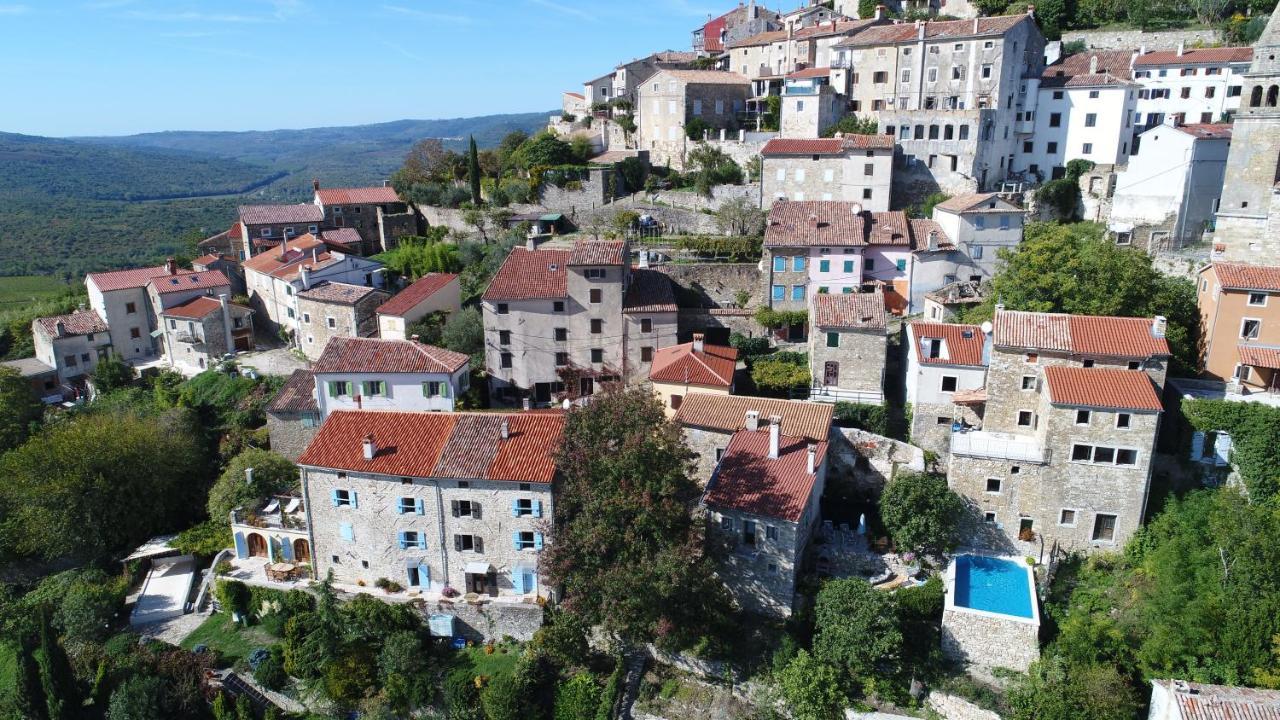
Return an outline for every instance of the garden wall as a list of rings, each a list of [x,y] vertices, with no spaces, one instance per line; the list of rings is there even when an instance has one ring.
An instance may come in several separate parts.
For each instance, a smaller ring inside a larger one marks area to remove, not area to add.
[[[736,296],[740,290],[749,293],[752,301],[749,305],[760,304],[762,276],[756,263],[695,263],[691,264],[670,264],[662,266],[663,270],[679,288],[676,302],[682,307],[720,308],[737,307]]]
[[[878,496],[897,468],[917,472],[924,472],[925,466],[923,450],[913,445],[884,436],[854,428],[832,427],[832,442],[829,449],[829,457],[833,460],[832,470],[851,476],[857,489]]]
[[[969,701],[954,695],[936,692],[931,692],[928,697],[926,703],[928,708],[940,715],[947,720],[1001,720],[1001,716],[994,712],[981,708]]]
[[[476,642],[499,641],[506,635],[523,642],[530,640],[543,622],[543,607],[535,603],[492,602],[475,605],[460,601],[452,603],[442,601],[417,605],[425,620],[432,614],[450,614],[455,616],[455,634]]]
[[[1145,47],[1147,51],[1158,50],[1175,50],[1181,42],[1188,48],[1204,45],[1211,45],[1219,42],[1216,31],[1209,29],[1179,30],[1153,32],[1144,32],[1140,30],[1088,30],[1063,32],[1061,38],[1063,45],[1082,40],[1088,48],[1103,50],[1136,50]]]

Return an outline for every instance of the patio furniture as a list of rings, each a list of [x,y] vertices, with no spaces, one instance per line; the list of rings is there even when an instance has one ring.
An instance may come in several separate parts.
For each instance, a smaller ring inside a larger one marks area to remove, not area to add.
[[[294,564],[288,563],[275,563],[266,566],[265,571],[268,579],[279,582],[285,582],[291,580],[297,568]]]

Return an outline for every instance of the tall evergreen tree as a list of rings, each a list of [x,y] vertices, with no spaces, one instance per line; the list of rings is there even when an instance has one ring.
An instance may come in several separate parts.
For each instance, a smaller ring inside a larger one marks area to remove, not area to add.
[[[468,177],[470,185],[471,200],[474,205],[479,206],[481,202],[481,172],[478,157],[477,145],[472,135],[469,140],[468,169]]]
[[[24,636],[16,658],[18,665],[15,680],[15,686],[12,697],[12,705],[18,717],[36,720],[45,720],[49,717],[41,681],[40,672],[34,653],[33,643],[30,638]]]
[[[53,720],[69,720],[77,715],[81,705],[79,693],[70,663],[62,647],[58,644],[56,635],[51,625],[48,610],[41,611],[39,638],[40,646],[40,663],[49,718]]]

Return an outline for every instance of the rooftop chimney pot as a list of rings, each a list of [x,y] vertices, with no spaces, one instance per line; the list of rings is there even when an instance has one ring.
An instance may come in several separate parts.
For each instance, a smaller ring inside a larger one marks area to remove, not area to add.
[[[252,485],[254,478],[254,467],[247,467],[245,470],[245,481],[247,485]]]
[[[363,456],[365,460],[372,460],[376,454],[377,448],[373,434],[367,434],[362,441],[362,446]]]
[[[165,262],[165,267],[167,274],[172,275],[177,275],[177,266],[175,258],[171,257],[168,257]]]
[[[508,419],[504,417],[501,422],[501,435],[502,439],[509,439],[510,436],[509,421]]]
[[[704,348],[704,334],[700,333],[694,333],[692,337],[692,347],[694,352],[703,352]]]
[[[754,410],[748,410],[745,415],[745,429],[749,431],[757,431],[759,428],[759,412]]]
[[[1153,318],[1151,333],[1153,337],[1160,338],[1164,338],[1166,334],[1167,324],[1167,318],[1164,316],[1158,315]]]
[[[815,473],[816,467],[817,444],[810,442],[807,447],[807,473],[811,475]]]
[[[313,178],[312,184],[313,190],[318,192],[320,188],[320,183],[318,178]]]
[[[780,431],[781,417],[774,415],[769,418],[770,425],[769,430],[769,447],[768,456],[771,460],[779,458],[780,442]]]

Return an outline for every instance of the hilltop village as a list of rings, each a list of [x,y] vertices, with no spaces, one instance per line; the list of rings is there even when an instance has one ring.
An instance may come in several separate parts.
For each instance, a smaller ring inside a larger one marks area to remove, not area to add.
[[[425,139],[383,185],[338,189],[316,178],[310,203],[244,206],[188,257],[86,275],[87,303],[31,322],[33,355],[0,368],[7,405],[26,413],[0,446],[15,488],[0,492],[7,560],[72,559],[125,577],[78,569],[0,604],[44,619],[11,623],[15,717],[171,717],[730,718],[1130,718],[1218,720],[1280,716],[1280,596],[1275,439],[1280,431],[1280,231],[1280,18],[1250,46],[1211,45],[1173,33],[1133,33],[1143,44],[1122,48],[1103,36],[1046,41],[1035,9],[988,15],[966,0],[945,1],[943,11],[836,1],[780,12],[749,1],[694,28],[687,47],[625,61],[569,88],[543,132],[460,154]],[[117,478],[156,472],[176,495],[137,480],[109,518],[85,504]],[[154,638],[126,663],[110,637]]]

